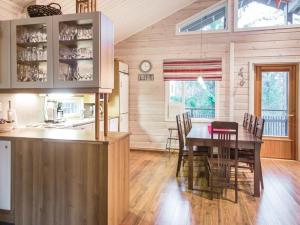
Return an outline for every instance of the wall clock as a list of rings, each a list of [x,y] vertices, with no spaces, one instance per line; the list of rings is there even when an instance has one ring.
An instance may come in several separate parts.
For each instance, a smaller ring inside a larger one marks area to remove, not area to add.
[[[150,72],[152,68],[152,65],[150,61],[148,60],[144,60],[140,63],[139,68],[141,72],[146,73]]]

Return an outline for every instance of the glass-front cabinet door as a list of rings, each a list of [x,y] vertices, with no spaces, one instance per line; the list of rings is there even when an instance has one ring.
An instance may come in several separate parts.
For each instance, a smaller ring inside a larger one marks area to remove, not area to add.
[[[91,13],[87,14],[67,15],[53,17],[53,24],[54,56],[54,88],[70,88],[96,87],[99,82],[99,51],[100,45],[99,38],[100,34],[99,29],[99,13]]]
[[[10,21],[0,21],[0,50],[1,48],[0,55],[0,89],[6,89],[10,88]]]
[[[13,88],[49,88],[53,87],[53,71],[52,48],[53,50],[52,41],[52,17],[44,17],[42,18],[32,18],[12,21],[11,28],[11,42],[12,78],[11,82]]]

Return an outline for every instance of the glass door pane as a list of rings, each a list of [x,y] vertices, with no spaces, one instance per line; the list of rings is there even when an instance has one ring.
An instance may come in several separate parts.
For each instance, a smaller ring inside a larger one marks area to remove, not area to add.
[[[47,50],[48,52],[47,33],[47,26],[46,22],[41,24],[19,25],[16,26],[16,41],[17,49],[16,47],[17,61],[17,82],[47,82],[48,78],[48,74],[47,63],[48,57]]]
[[[289,116],[288,118],[289,110],[289,72],[271,72],[262,72],[262,88],[261,105],[262,115],[265,120],[264,135],[265,136],[287,137],[289,129],[288,128]]]
[[[93,19],[83,19],[81,20],[67,21],[63,21],[59,22],[59,73],[58,80],[63,81],[74,81],[80,82],[89,81],[93,81]]]

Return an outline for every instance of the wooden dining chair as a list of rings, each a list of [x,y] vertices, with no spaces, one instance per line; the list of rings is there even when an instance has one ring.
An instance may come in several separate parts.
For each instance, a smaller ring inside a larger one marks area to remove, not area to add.
[[[185,137],[183,132],[181,120],[180,115],[177,115],[176,118],[178,134],[179,144],[178,165],[177,163],[177,166],[176,177],[178,177],[183,161],[186,157],[188,157],[189,148],[185,143]],[[207,148],[201,148],[193,147],[193,156],[197,157],[198,156],[204,156],[205,160],[205,161],[207,160],[208,150]],[[207,162],[205,162],[205,166],[206,168],[206,164]]]
[[[187,112],[186,112],[182,114],[184,128],[184,132],[185,136],[187,136],[191,128],[188,119],[189,121],[188,114]]]
[[[248,132],[250,133],[254,133],[254,131],[256,123],[257,117],[251,114],[250,117],[250,119],[248,125]]]
[[[256,124],[255,131],[254,135],[258,138],[262,140],[263,135],[264,131],[264,127],[265,119],[264,119],[260,117],[261,118],[257,118]],[[260,174],[261,182],[261,186],[263,190],[264,188],[264,184],[262,170],[261,160],[259,159]]]
[[[238,156],[239,168],[243,168],[250,169],[253,173],[255,160],[254,151],[256,150],[252,149],[238,149]],[[253,126],[252,132],[248,131],[252,134],[259,139],[262,139],[264,130],[264,125],[265,121],[264,119],[260,117],[256,117],[255,119],[255,123]],[[261,182],[261,188],[264,189],[264,185],[263,178],[262,170],[261,161],[259,161],[259,165],[260,169],[259,174]],[[241,165],[242,162],[245,165]]]
[[[189,130],[193,129],[192,128],[191,114],[189,112],[185,113],[187,114],[187,118],[188,122]]]
[[[243,124],[243,126],[246,130],[248,122],[248,120],[247,122],[248,118],[248,113],[246,113],[248,112],[244,113]]]
[[[211,133],[211,138],[215,144],[214,144],[217,149],[217,154],[211,152],[210,156],[208,159],[209,185],[210,187],[211,200],[213,197],[213,189],[217,187],[226,189],[232,186],[231,179],[231,169],[234,168],[234,182],[233,186],[235,191],[235,201],[237,204],[238,198],[238,185],[237,181],[238,177],[238,143],[238,123],[234,122],[226,122],[216,121],[211,124],[212,128]],[[231,152],[234,147],[234,159],[231,158]]]

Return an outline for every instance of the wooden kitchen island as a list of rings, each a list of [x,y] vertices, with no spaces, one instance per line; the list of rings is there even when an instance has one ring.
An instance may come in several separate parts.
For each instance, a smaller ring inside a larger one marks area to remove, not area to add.
[[[128,212],[129,202],[129,133],[111,133],[106,137],[100,135],[100,139],[96,141],[94,132],[81,130],[23,128],[0,134],[0,141],[8,141],[11,146],[11,210],[0,210],[0,221],[12,223],[19,225],[119,225]]]

